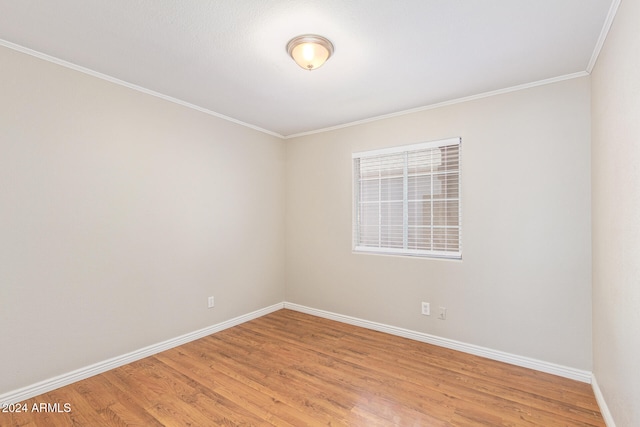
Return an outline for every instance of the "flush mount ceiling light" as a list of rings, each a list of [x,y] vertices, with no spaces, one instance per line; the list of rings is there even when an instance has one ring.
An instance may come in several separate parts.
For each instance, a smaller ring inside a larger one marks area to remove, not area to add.
[[[320,67],[330,58],[334,50],[333,44],[327,39],[318,35],[308,34],[298,36],[289,41],[287,45],[287,52],[300,67],[309,70],[313,70]]]

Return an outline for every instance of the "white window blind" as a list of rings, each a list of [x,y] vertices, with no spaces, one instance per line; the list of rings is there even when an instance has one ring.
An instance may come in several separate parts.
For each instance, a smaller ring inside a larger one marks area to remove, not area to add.
[[[460,167],[461,149],[461,138],[453,138],[445,140],[364,152],[353,154],[354,182],[354,204],[353,227],[354,251],[360,251],[461,259]]]

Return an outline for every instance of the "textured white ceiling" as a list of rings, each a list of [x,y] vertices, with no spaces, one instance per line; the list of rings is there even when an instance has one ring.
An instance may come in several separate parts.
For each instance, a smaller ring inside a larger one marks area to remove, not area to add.
[[[543,80],[588,71],[613,0],[192,0],[0,0],[0,40],[30,49],[283,136],[302,133]],[[330,39],[336,47],[335,55],[321,68],[311,72],[301,69],[286,55],[285,46],[289,39],[303,33],[318,33]]]

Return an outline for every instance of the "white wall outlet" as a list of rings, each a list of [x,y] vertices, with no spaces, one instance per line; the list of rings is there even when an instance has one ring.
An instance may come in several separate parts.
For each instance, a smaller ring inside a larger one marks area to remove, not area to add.
[[[208,296],[208,308],[213,308],[214,306],[214,296],[210,296],[209,298]]]
[[[430,316],[430,303],[426,302],[422,302],[421,307],[421,311],[422,315]]]
[[[446,307],[439,307],[439,312],[438,319],[442,320],[446,320],[446,311],[447,311]]]

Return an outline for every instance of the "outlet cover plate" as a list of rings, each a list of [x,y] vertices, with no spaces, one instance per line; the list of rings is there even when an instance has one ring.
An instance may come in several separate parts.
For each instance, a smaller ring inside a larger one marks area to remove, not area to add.
[[[421,309],[421,313],[424,315],[429,316],[430,314],[430,303],[426,302],[422,302]]]

